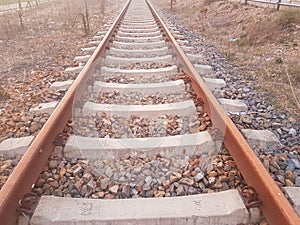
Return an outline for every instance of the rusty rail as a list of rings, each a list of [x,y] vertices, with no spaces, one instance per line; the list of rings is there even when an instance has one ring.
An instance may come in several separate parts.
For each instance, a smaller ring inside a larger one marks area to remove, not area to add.
[[[52,144],[55,139],[56,135],[62,132],[68,120],[71,118],[73,101],[77,96],[81,94],[83,85],[89,78],[93,69],[93,65],[98,57],[104,52],[109,43],[109,41],[117,28],[129,5],[132,0],[128,0],[116,19],[112,26],[103,39],[81,72],[58,105],[22,158],[0,191],[0,224],[7,225],[15,225],[18,214],[17,210],[19,202],[31,189],[48,159],[52,151]]]
[[[192,80],[197,82],[192,82],[194,91],[204,102],[205,108],[216,127],[222,130],[225,135],[224,138],[224,143],[237,165],[248,185],[253,187],[256,191],[260,200],[262,201],[260,207],[268,222],[273,225],[293,225],[300,224],[300,219],[282,192],[273,180],[244,138],[232,121],[224,112],[220,105],[212,93],[206,86],[204,82],[177,43],[149,1],[147,0],[151,10],[163,29],[167,36],[167,39],[175,46],[174,50],[182,65],[185,72],[190,75]]]

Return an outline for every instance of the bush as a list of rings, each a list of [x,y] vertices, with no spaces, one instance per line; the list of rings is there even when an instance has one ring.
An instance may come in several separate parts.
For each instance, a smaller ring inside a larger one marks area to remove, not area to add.
[[[203,2],[203,6],[207,6],[210,5],[215,2],[216,2],[221,0],[204,0]]]
[[[286,11],[282,11],[282,12],[277,20],[277,24],[283,28],[283,29],[287,28],[291,28],[293,24],[298,23],[300,23],[300,11],[298,10],[284,10]]]

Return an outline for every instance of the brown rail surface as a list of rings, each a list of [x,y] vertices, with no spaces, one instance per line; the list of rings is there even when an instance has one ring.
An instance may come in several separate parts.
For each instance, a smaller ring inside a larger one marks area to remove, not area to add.
[[[217,127],[225,133],[224,142],[229,151],[248,184],[254,188],[258,194],[259,199],[263,202],[260,206],[269,223],[272,224],[285,225],[300,224],[300,220],[294,210],[263,166],[238,130],[230,119],[225,113],[215,98],[206,86],[204,82],[199,76],[162,21],[151,4],[148,2],[150,8],[159,23],[166,34],[167,39],[172,43],[174,50],[186,73],[190,74],[192,81],[193,88],[198,96],[203,99],[207,111]],[[84,85],[88,80],[94,69],[94,64],[97,58],[104,52],[127,9],[131,0],[129,0],[121,11],[113,25],[105,36],[93,55],[66,94],[23,157],[3,187],[0,193],[0,223],[6,225],[11,225],[15,223],[18,214],[17,211],[19,201],[26,193],[30,192],[32,186],[35,182],[50,154],[52,149],[52,144],[57,134],[62,131],[71,115],[74,98],[81,95]]]

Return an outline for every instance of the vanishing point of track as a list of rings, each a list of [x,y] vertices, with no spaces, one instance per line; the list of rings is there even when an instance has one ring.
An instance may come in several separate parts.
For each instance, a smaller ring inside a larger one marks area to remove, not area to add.
[[[132,63],[142,62],[138,65],[143,65],[142,59],[143,51],[147,52],[148,48],[156,49],[168,47],[164,56],[160,56],[155,50],[152,51],[150,59],[145,58],[145,64],[156,58],[164,62],[163,68],[170,71],[169,76],[182,76],[189,80],[197,100],[200,99],[205,113],[207,113],[213,124],[214,129],[223,135],[223,143],[229,152],[248,185],[254,189],[257,195],[257,199],[260,203],[259,206],[267,220],[271,224],[300,224],[299,218],[283,193],[273,180],[244,138],[230,119],[225,113],[216,99],[197,72],[151,4],[147,0],[145,6],[148,6],[155,20],[155,25],[150,18],[140,22],[133,20],[140,19],[140,15],[129,15],[131,5],[139,1],[133,1],[129,0],[82,70],[26,152],[21,160],[3,187],[0,193],[0,222],[6,225],[14,224],[18,215],[17,209],[20,201],[26,193],[30,193],[32,188],[40,174],[53,149],[53,143],[58,135],[63,131],[70,118],[75,118],[78,113],[76,108],[80,108],[80,113],[93,115],[113,113],[128,114],[127,116],[147,116],[150,112],[156,116],[164,111],[168,114],[181,114],[188,117],[195,105],[190,106],[192,99],[186,99],[164,104],[162,107],[144,104],[137,105],[131,103],[127,108],[116,104],[109,107],[105,104],[98,104],[86,100],[86,87],[95,81],[95,73],[99,73],[98,68],[102,66],[100,73],[112,75],[125,70],[124,65]],[[138,148],[120,153],[118,147],[113,148],[110,142],[106,149],[97,153],[95,157],[106,157],[114,154],[128,157],[132,154],[140,154]],[[174,146],[165,156],[171,157],[175,154],[201,154],[197,148],[192,147],[186,152],[181,148]],[[107,54],[108,48],[112,53],[115,45],[134,46],[126,53],[119,51],[116,55],[126,54],[125,58]],[[142,89],[159,89],[159,86],[140,86],[135,84],[127,85],[131,88]],[[105,85],[101,88],[126,88],[122,85],[110,86],[99,81],[97,85]],[[172,89],[177,88],[177,82],[170,81],[166,82],[171,88],[166,95],[172,92]],[[179,133],[172,136],[179,139],[178,143],[190,134],[183,135]],[[142,55],[133,57],[127,62],[127,56],[132,52]],[[148,36],[143,34],[143,28],[154,30]],[[151,154],[158,154],[164,151],[159,148]],[[134,32],[139,33],[140,37],[130,37]],[[139,45],[144,46],[139,50],[133,50]],[[145,72],[149,78],[156,75]],[[143,66],[133,71],[144,70]],[[176,62],[175,73],[172,63]],[[137,7],[140,13],[144,10]],[[79,157],[90,157],[84,154]],[[123,32],[124,38],[119,34]],[[110,69],[105,67],[111,65]],[[171,142],[177,139],[170,139]],[[144,109],[148,107],[148,112]],[[129,26],[136,27],[133,29]]]

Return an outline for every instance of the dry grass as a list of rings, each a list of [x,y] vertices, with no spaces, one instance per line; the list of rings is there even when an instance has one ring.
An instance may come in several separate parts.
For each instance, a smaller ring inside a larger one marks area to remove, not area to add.
[[[237,54],[243,52],[239,57],[233,58],[232,62],[244,65],[245,69],[250,68],[256,73],[256,79],[258,80],[262,90],[270,92],[275,98],[278,106],[284,108],[288,108],[290,112],[294,113],[299,115],[300,107],[299,103],[300,99],[300,68],[299,59],[300,55],[299,42],[299,37],[295,36],[299,33],[300,21],[300,10],[283,10],[279,12],[265,9],[269,12],[268,16],[255,23],[252,23],[244,32],[236,43],[232,51]],[[258,56],[262,61],[258,65],[253,59]],[[250,60],[248,60],[250,52]]]
[[[18,0],[1,0],[0,3],[0,5],[4,5],[18,3]],[[21,2],[25,2],[28,0],[21,0]]]
[[[221,0],[204,0],[202,4],[204,6],[208,6],[215,2],[219,1]]]
[[[94,33],[100,29],[107,19],[103,19],[104,16],[111,15],[112,10],[116,9],[117,5],[125,1],[114,0],[110,2],[110,7],[106,6],[104,15],[102,14],[101,1],[97,0],[88,0],[90,19],[90,33],[86,35],[82,21],[78,14],[84,13],[84,1],[80,0],[75,0],[71,2],[68,0],[54,0],[25,11],[23,17],[24,21],[24,29],[21,28],[17,14],[17,12],[8,13],[0,16],[0,50],[2,57],[0,63],[0,87],[6,91],[11,89],[11,84],[17,81],[23,82],[34,73],[38,71],[42,71],[46,73],[51,73],[54,71],[63,71],[65,67],[75,64],[73,61],[74,56],[80,53],[80,46],[83,46]],[[6,97],[0,93],[1,100]]]
[[[74,33],[74,34],[79,32],[80,35],[85,35],[83,28],[83,24],[80,15],[85,13],[84,1],[78,0],[70,2],[69,0],[55,0],[28,10],[25,10],[23,16],[25,29],[22,31],[17,14],[17,11],[6,14],[0,15],[0,41],[7,40],[13,38],[18,38],[19,35],[23,36],[30,35],[30,33],[37,33],[49,30],[53,30],[57,31],[60,29],[69,31]],[[106,0],[87,0],[89,13],[90,15],[91,32],[93,32],[99,28],[103,23],[102,19],[104,15],[101,9],[102,4],[100,3]],[[108,7],[106,5],[106,10],[109,11]]]
[[[272,7],[265,8],[261,7],[241,4],[236,2],[232,2],[219,0],[188,0],[177,3],[174,8],[177,17],[187,25],[193,31],[203,37],[225,55],[228,61],[239,66],[241,74],[255,79],[260,90],[269,92],[274,98],[273,102],[279,107],[287,110],[298,117],[300,117],[300,66],[299,62],[300,56],[300,10],[283,8],[278,12]]]

